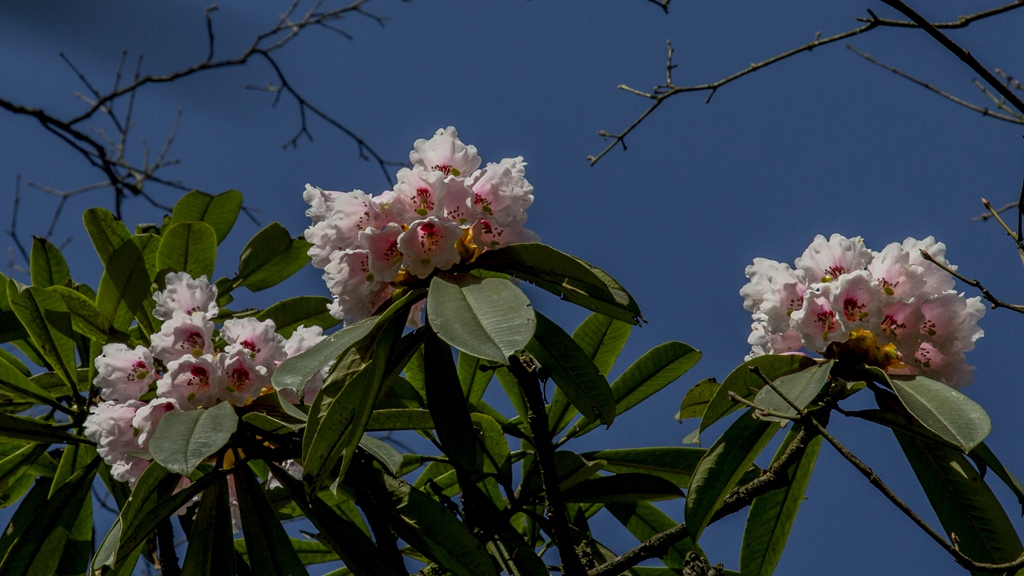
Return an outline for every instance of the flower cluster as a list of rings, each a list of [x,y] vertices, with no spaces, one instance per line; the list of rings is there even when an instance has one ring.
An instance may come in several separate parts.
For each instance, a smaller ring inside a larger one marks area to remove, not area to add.
[[[453,127],[438,130],[430,140],[418,139],[410,156],[412,167],[400,169],[395,187],[374,197],[358,189],[348,192],[327,191],[308,185],[302,197],[311,206],[305,213],[313,222],[303,235],[313,245],[308,252],[315,267],[325,270],[323,277],[335,298],[329,309],[332,315],[349,323],[368,316],[387,299],[397,284],[428,277],[435,269],[447,270],[461,261],[471,260],[483,251],[514,243],[538,241],[537,235],[525,228],[526,210],[533,202],[533,188],[526,179],[523,157],[507,158],[483,167],[475,146],[463,144]]]
[[[943,266],[956,270],[945,261],[945,245],[930,237],[920,241],[909,237],[902,244],[892,243],[879,252],[868,250],[859,237],[849,239],[834,233],[829,240],[819,234],[793,266],[758,257],[745,271],[749,282],[741,290],[745,308],[752,313],[751,356],[791,353],[804,349],[831,357],[856,359],[882,368],[892,374],[921,374],[957,388],[971,384],[973,367],[968,365],[964,354],[984,332],[976,325],[986,310],[979,297],[967,298],[953,290],[954,280],[949,274],[922,256],[922,249]]]
[[[97,373],[94,383],[104,401],[93,408],[85,423],[85,435],[97,444],[99,453],[110,466],[114,479],[134,484],[151,460],[148,445],[160,421],[168,412],[193,410],[226,401],[240,407],[270,388],[270,377],[281,361],[310,348],[323,338],[321,328],[301,326],[287,339],[277,334],[274,321],[249,318],[228,319],[216,330],[214,319],[218,315],[217,290],[204,276],[196,280],[185,273],[169,273],[166,278],[166,290],[153,294],[156,302],[152,315],[163,321],[160,331],[151,335],[151,345],[132,348],[120,343],[106,344],[95,362]],[[309,401],[323,383],[321,371],[305,386],[305,401]],[[155,397],[145,403],[141,398],[150,393],[155,384]],[[223,341],[219,350],[214,343]]]

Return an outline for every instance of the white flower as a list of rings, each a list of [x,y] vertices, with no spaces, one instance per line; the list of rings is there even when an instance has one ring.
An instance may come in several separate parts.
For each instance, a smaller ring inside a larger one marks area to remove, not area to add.
[[[446,176],[462,176],[469,175],[478,168],[481,162],[475,146],[462,144],[454,127],[449,126],[445,129],[439,129],[430,140],[419,139],[414,142],[414,149],[410,154],[410,160],[414,165],[439,172]]]
[[[398,245],[403,255],[406,270],[420,278],[426,278],[435,269],[446,270],[461,260],[455,244],[461,236],[462,232],[459,226],[453,223],[439,220],[433,216],[425,219],[413,222],[406,231],[399,236]]]
[[[525,211],[533,202],[533,187],[525,178],[525,163],[521,157],[503,159],[500,163],[488,163],[484,169],[474,173],[467,183],[472,192],[472,197],[469,201],[472,208],[476,210],[479,218],[489,218],[504,226],[525,221]]]
[[[287,354],[285,350],[285,339],[276,332],[276,326],[272,320],[259,321],[254,317],[226,320],[221,328],[220,335],[229,346],[236,345],[248,351],[253,362],[271,371],[280,362],[287,358]]]
[[[175,310],[173,316],[162,325],[160,332],[151,335],[151,353],[166,364],[187,356],[194,356],[213,353],[212,337],[214,326],[201,311],[191,316],[180,310]]]
[[[843,274],[850,273],[864,268],[871,259],[871,252],[865,248],[860,237],[848,239],[838,234],[834,234],[827,240],[821,235],[817,235],[814,240],[801,257],[797,258],[795,262],[796,267],[804,272],[810,283],[831,282]]]
[[[152,313],[155,317],[165,321],[171,319],[175,311],[181,311],[188,315],[203,313],[210,318],[215,317],[219,311],[217,304],[217,289],[215,285],[210,284],[205,275],[195,279],[185,272],[173,273],[167,275],[165,279],[165,291],[158,291],[153,294],[156,305]]]
[[[168,364],[168,372],[157,382],[157,396],[175,400],[179,408],[185,410],[215,405],[219,392],[224,386],[224,374],[213,355],[206,354],[199,356],[185,356]]]
[[[93,383],[101,389],[101,396],[105,399],[123,403],[129,400],[137,400],[148,390],[150,385],[158,376],[154,368],[153,357],[148,349],[142,346],[130,349],[123,344],[114,343],[103,345],[102,354],[95,358],[97,375]]]
[[[240,345],[235,344],[230,346],[217,357],[219,371],[222,376],[218,381],[222,384],[218,393],[218,397],[229,401],[238,406],[244,406],[249,399],[259,396],[260,392],[269,382],[269,377],[267,368],[256,363],[248,349]]]
[[[148,450],[148,444],[159,423],[165,414],[172,411],[180,411],[177,404],[177,401],[172,398],[155,398],[146,405],[138,408],[132,420],[132,425],[136,430],[138,443],[146,450]]]
[[[397,183],[394,188],[394,195],[387,209],[387,213],[398,222],[405,224],[431,216],[442,217],[445,211],[444,199],[446,190],[445,177],[441,172],[434,172],[418,167],[412,169],[402,168],[397,175]]]

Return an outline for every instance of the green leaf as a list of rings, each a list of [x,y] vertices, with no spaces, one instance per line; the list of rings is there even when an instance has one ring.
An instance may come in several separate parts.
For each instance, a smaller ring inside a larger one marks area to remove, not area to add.
[[[607,377],[626,343],[632,329],[632,325],[601,314],[594,313],[587,317],[573,333],[572,338],[591,359],[602,375]]]
[[[214,196],[198,191],[192,191],[186,194],[175,204],[169,224],[171,226],[183,222],[201,221],[211,226],[215,233],[217,244],[220,244],[231,230],[237,219],[243,199],[242,194],[236,190],[230,190]]]
[[[194,278],[205,276],[212,279],[216,260],[217,246],[217,235],[212,227],[204,222],[179,222],[168,227],[162,234],[157,255],[157,269],[175,272],[186,272]]]
[[[100,343],[105,344],[112,340],[124,343],[130,339],[126,333],[111,330],[111,319],[102,313],[90,299],[73,289],[61,286],[53,286],[48,289],[61,297],[70,312],[72,325],[75,330],[84,336]]]
[[[270,320],[274,321],[277,333],[286,338],[290,337],[295,330],[300,326],[310,327],[317,326],[325,330],[338,325],[340,321],[331,316],[327,309],[330,300],[324,297],[316,296],[299,296],[278,302],[260,312],[256,317],[259,321]]]
[[[642,501],[640,502],[609,502],[605,506],[612,515],[635,537],[642,542],[660,533],[675,527],[678,523],[652,504]],[[687,553],[693,552],[703,555],[699,548],[691,538],[687,537],[669,547],[665,553],[659,556],[664,563],[666,567],[681,570],[686,562]]]
[[[509,445],[499,424],[492,417],[474,412],[471,416],[476,433],[474,435],[483,455],[483,462],[482,471],[486,474],[496,474],[503,483],[510,484],[512,480],[511,457]]]
[[[135,241],[126,241],[113,250],[109,256],[105,270],[101,278],[96,299],[97,308],[106,320],[103,322],[119,330],[127,330],[132,317],[137,317],[148,334],[153,332],[152,321],[145,309],[144,302],[151,295],[151,278],[144,252]]]
[[[46,500],[44,504],[32,510],[32,519],[7,547],[0,568],[0,574],[15,576],[24,576],[34,569],[44,571],[50,568],[50,573],[57,573],[56,566],[60,561],[70,535],[76,532],[80,511],[89,499],[91,485],[100,461],[94,458],[91,464],[77,471]],[[37,484],[35,489],[40,489],[46,484]]]
[[[74,334],[69,310],[60,297],[44,288],[26,287],[20,292],[15,283],[9,279],[7,286],[8,297],[13,310],[30,335],[33,342],[47,361],[69,386],[77,391],[77,385]]]
[[[576,409],[586,417],[610,427],[615,417],[615,398],[606,380],[592,361],[576,342],[556,324],[541,314],[537,312],[537,328],[533,338],[526,346],[530,353],[550,375]],[[552,420],[556,416],[553,411],[549,416],[549,427],[554,428]]]
[[[303,477],[312,493],[318,490],[332,475],[337,464],[341,460],[341,469],[336,477],[341,478],[350,464],[355,450],[367,426],[373,407],[386,378],[395,349],[404,328],[406,318],[415,296],[410,295],[393,305],[379,317],[373,319],[378,326],[360,341],[360,348],[365,348],[373,357],[360,359],[361,367],[353,367],[355,372],[343,373],[343,362],[339,361],[326,379],[311,407],[306,429],[303,436]]]
[[[18,399],[26,399],[35,403],[41,403],[52,407],[61,406],[49,393],[38,386],[26,377],[18,368],[13,365],[4,357],[0,355],[0,390]]]
[[[352,521],[327,504],[319,495],[308,501],[302,484],[277,465],[270,463],[273,475],[285,488],[319,532],[322,539],[345,563],[358,576],[400,576],[384,557],[373,541]]]
[[[997,476],[1013,493],[1017,498],[1022,507],[1022,515],[1024,515],[1024,485],[1011,473],[1005,467],[988,447],[983,441],[972,450],[969,455],[975,462],[984,478],[986,468],[992,470]]]
[[[937,435],[959,447],[965,453],[970,451],[984,440],[991,431],[991,421],[982,407],[958,391],[944,384],[922,376],[914,377],[888,377],[893,389],[909,412],[922,424]]]
[[[311,245],[301,237],[292,238],[286,228],[276,222],[272,222],[253,237],[244,247],[240,257],[239,272],[232,286],[244,286],[254,292],[271,287],[290,277],[309,262],[307,252]]]
[[[752,576],[771,576],[781,556],[813,470],[822,440],[822,436],[816,436],[809,441],[803,456],[782,472],[790,479],[788,484],[757,497],[751,505],[744,531],[741,550],[740,569],[742,574]],[[774,462],[789,447],[798,432],[798,427],[794,426],[778,449]]]
[[[210,408],[180,412],[172,411],[163,416],[157,429],[150,440],[149,449],[155,461],[161,464],[170,472],[185,475],[190,474],[200,462],[212,455],[225,445],[237,428],[238,419],[233,405],[228,402],[223,402]]]
[[[389,409],[381,410],[373,410],[366,427],[367,431],[415,430],[433,429],[434,425],[430,414],[427,410],[411,409]]]
[[[349,325],[328,336],[308,350],[295,356],[289,358],[282,362],[272,376],[272,383],[275,389],[281,390],[286,388],[295,390],[298,396],[302,397],[304,386],[316,373],[327,366],[348,349],[361,340],[374,329],[379,317],[371,317]]]
[[[253,576],[299,576],[308,574],[291,543],[290,539],[277,517],[260,484],[246,466],[238,466],[235,471],[239,509],[246,546],[249,556],[249,563]]]
[[[536,322],[534,311],[524,293],[509,281],[498,278],[481,278],[468,274],[435,276],[431,281],[428,293],[427,314],[430,326],[444,341],[458,349],[485,360],[506,364],[509,356],[524,347],[534,333]]]
[[[1013,561],[1024,553],[1024,549],[1012,523],[996,497],[963,455],[955,451],[894,430],[895,435],[941,524],[945,533],[957,535],[959,551],[979,563],[1001,563]]]
[[[686,523],[695,540],[699,538],[716,510],[747,469],[779,428],[776,424],[753,418],[752,408],[746,412],[727,429],[708,451],[695,470],[688,489],[685,510]]]
[[[681,402],[680,409],[675,418],[679,422],[685,419],[702,417],[710,401],[716,393],[720,385],[714,378],[711,378],[700,381],[688,391]]]
[[[788,399],[802,409],[806,408],[820,393],[828,381],[833,362],[831,361],[780,377],[773,381],[773,385],[787,398],[785,399],[769,386],[764,386],[755,397],[754,402],[758,407],[795,417],[797,411],[785,400]],[[785,422],[784,419],[772,416],[758,416],[770,421]]]
[[[616,416],[620,415],[675,381],[697,363],[702,353],[681,342],[667,342],[652,349],[634,363],[618,378],[610,385],[616,404]],[[565,435],[569,438],[583,434],[593,429],[597,424],[585,418]]]
[[[112,253],[127,240],[131,238],[131,234],[125,225],[108,210],[101,208],[89,208],[83,214],[83,223],[105,268]]]
[[[638,326],[643,317],[635,301],[618,283],[603,271],[574,257],[538,243],[513,244],[497,250],[484,252],[473,262],[480,268],[505,273],[531,283],[568,301],[588,309]]]
[[[232,576],[236,575],[235,554],[231,553],[233,545],[233,531],[227,481],[222,479],[216,482],[203,493],[189,537],[189,542],[181,573],[182,576],[205,576],[214,575]]]
[[[674,484],[658,476],[640,473],[623,473],[610,476],[600,476],[586,479],[561,492],[565,502],[586,503],[629,502],[664,500],[683,497],[683,492]]]
[[[292,537],[289,539],[292,547],[302,564],[307,565],[338,561],[340,557],[326,546],[318,541],[301,539]],[[234,540],[234,547],[241,555],[244,560],[249,561],[249,557],[247,545],[244,539]],[[210,572],[207,574],[220,574],[216,572]]]
[[[640,472],[660,477],[669,481],[680,487],[687,487],[694,471],[708,450],[699,448],[669,447],[649,447],[645,448],[610,449],[584,453],[580,455],[588,461],[600,460],[604,462],[604,469],[615,473]]]
[[[44,288],[51,286],[63,286],[71,284],[71,277],[67,263],[57,247],[44,238],[40,237],[34,237],[30,257],[30,276],[33,285]]]
[[[758,367],[767,378],[773,381],[780,377],[816,365],[815,359],[800,355],[767,355],[756,357],[742,364],[730,373],[709,402],[703,415],[696,439],[699,442],[699,433],[725,416],[742,406],[729,398],[729,391],[740,397],[751,400],[765,384],[761,379],[750,371],[750,367]]]
[[[38,460],[44,456],[50,444],[26,444],[20,449],[0,461],[0,493],[5,495],[21,480],[26,477],[31,479],[33,474],[27,474]],[[13,498],[3,498],[3,506],[13,503]]]
[[[32,442],[45,442],[78,444],[91,442],[88,439],[68,433],[60,427],[42,422],[34,418],[15,416],[0,413],[0,436],[23,439]]]
[[[389,523],[396,534],[429,559],[458,576],[499,576],[484,546],[454,514],[428,495],[401,480],[384,477],[386,491],[390,496]]]
[[[437,437],[443,451],[453,463],[467,470],[473,471],[479,468],[479,455],[476,444],[476,435],[468,407],[460,385],[457,371],[451,353],[451,348],[435,335],[430,335],[423,344],[425,367],[425,380],[426,398],[430,414],[435,424]]]
[[[493,377],[494,365],[465,352],[460,352],[458,356],[458,363],[457,368],[459,380],[465,397],[470,404],[474,405],[481,400],[485,391]]]
[[[92,563],[93,570],[102,570],[102,566],[109,566],[117,570],[127,568],[129,573],[134,566],[141,546],[163,520],[168,518],[215,482],[227,475],[226,470],[216,470],[196,479],[186,488],[177,490],[181,476],[169,472],[158,463],[154,462],[143,473],[114,523],[97,550]]]

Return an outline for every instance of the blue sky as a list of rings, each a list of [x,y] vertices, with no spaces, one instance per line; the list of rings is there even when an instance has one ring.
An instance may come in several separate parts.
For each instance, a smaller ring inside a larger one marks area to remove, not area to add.
[[[591,168],[585,159],[606,146],[597,131],[621,132],[648,103],[615,87],[623,83],[645,91],[664,80],[666,40],[675,46],[676,84],[710,82],[814,38],[854,28],[867,9],[891,16],[881,2],[673,2],[669,15],[645,1],[369,2],[365,9],[387,19],[384,26],[357,14],[339,24],[352,38],[312,29],[278,56],[288,78],[303,95],[357,133],[385,158],[404,161],[413,141],[450,124],[489,161],[522,154],[536,195],[528,224],[546,243],[602,266],[630,290],[650,323],[634,331],[618,370],[661,341],[681,340],[705,352],[690,374],[611,426],[569,446],[580,451],[603,446],[676,445],[696,424],[671,419],[685,391],[704,376],[724,377],[746,354],[749,317],[738,294],[745,266],[757,256],[792,262],[817,234],[862,235],[869,248],[931,234],[947,244],[949,260],[1009,301],[1020,297],[1021,268],[1013,245],[993,223],[973,222],[983,195],[997,205],[1016,199],[1024,166],[1021,127],[980,117],[861,60],[838,43],[794,58],[723,87],[707,105],[703,93],[675,96],[629,137],[627,151],[615,150]],[[184,111],[171,154],[182,162],[162,174],[211,193],[238,188],[264,224],[277,219],[296,235],[307,225],[300,193],[307,182],[329,189],[380,192],[389,186],[377,165],[360,160],[353,142],[320,121],[309,122],[314,139],[283,151],[299,124],[295,102],[244,88],[273,80],[269,67],[256,61],[250,66],[212,72],[139,92],[131,142],[159,150],[181,105]],[[144,54],[144,73],[168,72],[202,59],[208,48],[200,2],[136,3],[9,0],[0,5],[0,97],[68,116],[82,110],[80,82],[57,55],[64,51],[101,89],[112,84],[121,50],[129,49],[129,62]],[[829,448],[825,447],[777,573],[909,573],[956,574],[962,571]],[[1019,370],[1014,368],[1023,317],[991,310],[981,323],[987,335],[967,357],[978,368],[968,394],[989,410],[994,426],[988,444],[1018,476],[1024,473],[1018,448],[1024,435]],[[0,113],[0,226],[8,229],[16,176],[50,187],[70,190],[100,177],[33,120]],[[987,101],[970,82],[975,75],[920,31],[881,29],[848,41],[856,48],[981,105]],[[932,523],[939,526],[890,432],[836,415],[830,429]],[[1024,10],[973,25],[952,35],[989,66],[1024,75],[1024,53],[1015,48]],[[232,56],[274,21],[282,2],[223,2],[215,16],[217,56]],[[81,196],[66,207],[53,241],[63,242],[76,280],[96,283],[100,269],[78,215],[90,205],[110,206],[110,192]],[[712,560],[737,569],[742,516],[710,527],[701,542]],[[21,237],[44,232],[57,202],[22,185]],[[327,294],[318,274],[310,268],[282,287],[242,302],[259,306],[295,294]],[[218,260],[218,273],[233,273],[238,251],[259,228],[241,219]],[[571,330],[586,314],[528,289],[538,308]],[[918,6],[932,19],[952,20],[967,7],[945,0]],[[633,545],[628,534],[605,515],[606,544],[619,553]],[[161,212],[135,199],[126,205],[127,222],[157,221]],[[152,186],[149,191],[171,205],[178,193]],[[994,486],[1014,518],[1013,496]],[[682,501],[662,507],[681,520]]]

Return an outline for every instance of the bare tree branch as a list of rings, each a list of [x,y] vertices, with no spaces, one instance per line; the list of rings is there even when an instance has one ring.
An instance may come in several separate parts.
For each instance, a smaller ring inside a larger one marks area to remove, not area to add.
[[[878,17],[869,10],[869,18],[858,18],[864,25],[833,36],[821,38],[819,32],[811,41],[762,61],[751,64],[746,68],[713,82],[686,86],[678,86],[673,83],[670,76],[666,83],[657,86],[650,92],[641,91],[622,84],[620,89],[653,101],[626,129],[619,133],[610,133],[603,130],[598,132],[600,137],[611,140],[607,146],[596,155],[586,157],[591,166],[596,163],[619,144],[625,149],[625,138],[654,112],[667,99],[682,93],[704,91],[709,92],[705,102],[709,102],[718,89],[749,74],[801,53],[811,51],[816,48],[868,32],[879,27],[912,28],[921,26],[917,21],[904,21]],[[954,29],[967,27],[971,23],[1024,7],[1024,0],[1015,1],[992,9],[962,16],[953,21],[927,24],[934,29]],[[672,48],[669,44],[668,53],[668,68],[672,68]]]

